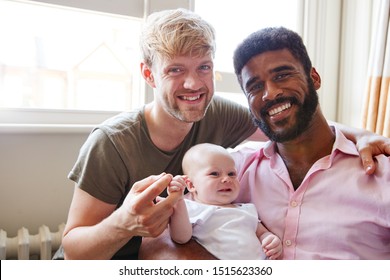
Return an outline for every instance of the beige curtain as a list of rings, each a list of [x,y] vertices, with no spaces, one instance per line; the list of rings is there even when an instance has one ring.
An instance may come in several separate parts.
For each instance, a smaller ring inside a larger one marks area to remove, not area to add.
[[[374,11],[374,18],[376,21],[372,38],[368,71],[368,79],[363,111],[363,127],[369,130],[385,136],[390,137],[390,80],[390,0],[379,0]]]

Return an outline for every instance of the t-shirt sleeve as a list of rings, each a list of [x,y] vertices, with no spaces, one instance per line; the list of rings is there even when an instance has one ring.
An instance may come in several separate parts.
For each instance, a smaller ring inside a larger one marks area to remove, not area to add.
[[[81,149],[77,160],[73,168],[69,173],[68,178],[74,181],[78,187],[98,199],[111,204],[118,204],[126,193],[126,190],[128,178],[127,170],[118,152],[115,148],[113,144],[104,132],[99,129],[96,129],[91,133]]]

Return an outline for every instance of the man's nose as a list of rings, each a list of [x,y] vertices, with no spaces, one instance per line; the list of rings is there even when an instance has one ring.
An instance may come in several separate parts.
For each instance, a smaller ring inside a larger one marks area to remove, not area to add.
[[[266,83],[262,98],[263,101],[272,100],[283,94],[283,90],[273,82],[270,82]]]
[[[184,88],[193,90],[197,90],[201,88],[203,84],[197,73],[188,73],[185,78],[184,83]]]

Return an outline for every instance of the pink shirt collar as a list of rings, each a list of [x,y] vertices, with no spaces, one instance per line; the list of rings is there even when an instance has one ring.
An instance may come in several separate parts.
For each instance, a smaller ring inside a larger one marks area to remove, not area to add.
[[[333,161],[335,155],[339,152],[346,154],[352,155],[359,156],[355,143],[354,143],[346,138],[340,130],[333,126],[331,126],[331,127],[335,134],[335,141],[333,147],[332,152],[330,156],[330,161]],[[265,157],[269,159],[274,156],[275,156],[276,152],[276,143],[271,141],[269,141],[261,148],[260,148],[257,155],[259,159]]]

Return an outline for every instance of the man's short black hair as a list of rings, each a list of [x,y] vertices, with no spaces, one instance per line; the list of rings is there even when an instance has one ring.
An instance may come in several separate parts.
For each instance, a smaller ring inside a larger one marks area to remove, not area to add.
[[[235,72],[241,86],[241,73],[242,69],[252,57],[263,53],[267,51],[272,51],[284,49],[288,49],[296,59],[301,62],[308,77],[310,77],[310,73],[312,65],[305,46],[300,35],[295,32],[284,27],[271,27],[262,29],[251,34],[241,43],[239,44],[234,53],[233,59]]]

